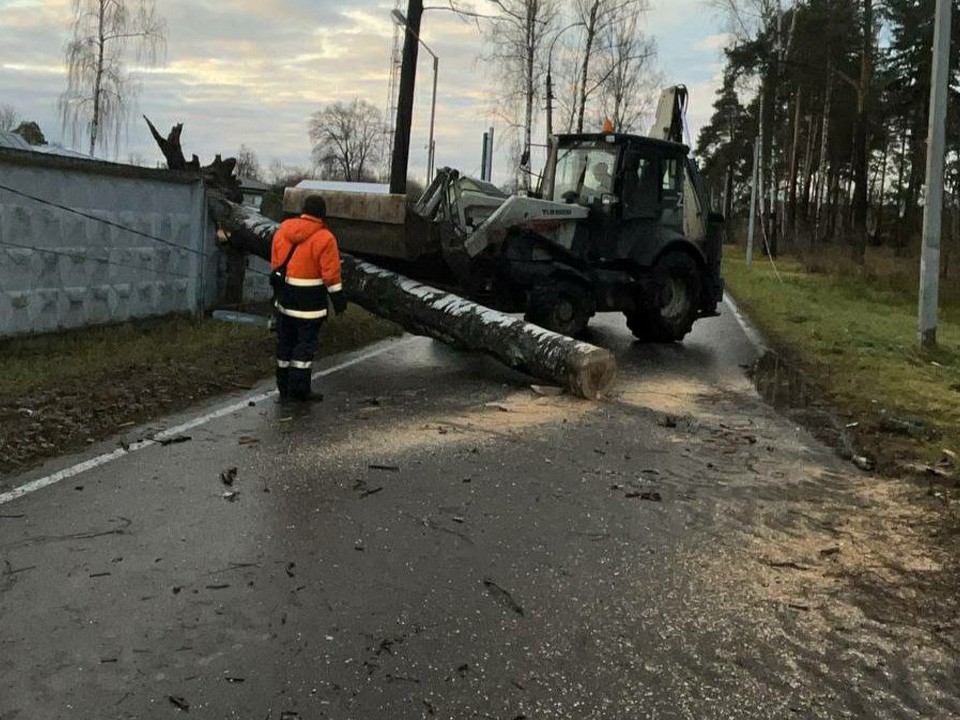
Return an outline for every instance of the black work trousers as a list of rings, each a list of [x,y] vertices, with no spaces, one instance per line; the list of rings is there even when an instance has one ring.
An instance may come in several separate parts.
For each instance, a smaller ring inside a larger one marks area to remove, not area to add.
[[[277,313],[277,345],[276,356],[277,362],[276,375],[278,391],[281,397],[304,398],[310,396],[311,388],[312,362],[319,344],[319,331],[323,322],[323,318],[310,320],[291,317],[282,313]]]

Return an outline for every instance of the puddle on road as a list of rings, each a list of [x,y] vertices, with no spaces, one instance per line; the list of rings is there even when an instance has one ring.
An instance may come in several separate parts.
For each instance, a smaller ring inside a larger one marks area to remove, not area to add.
[[[774,352],[766,352],[756,362],[749,373],[758,392],[765,401],[777,408],[802,408],[816,403],[819,394],[817,389],[809,378],[794,365],[784,360],[782,356]]]
[[[786,416],[804,427],[819,440],[835,450],[842,458],[849,459],[857,455],[853,435],[847,430],[835,411],[823,401],[824,393],[808,374],[776,352],[769,351],[760,357],[748,373],[757,391],[763,400]]]

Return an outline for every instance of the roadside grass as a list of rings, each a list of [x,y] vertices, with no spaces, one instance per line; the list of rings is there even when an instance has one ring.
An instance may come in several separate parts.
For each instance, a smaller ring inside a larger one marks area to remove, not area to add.
[[[216,367],[220,358],[242,356],[251,368],[235,381],[243,385],[251,381],[251,373],[256,377],[269,375],[274,368],[273,351],[275,336],[262,327],[179,315],[0,341],[0,401],[19,398],[39,390],[54,390],[63,380],[82,380],[95,383],[98,378],[143,365],[162,365],[171,369],[182,367],[184,372],[196,371],[198,365]],[[351,305],[348,315],[328,321],[322,329],[320,355],[325,356],[355,349],[380,339],[402,333],[398,327]],[[263,350],[254,354],[250,345]]]
[[[273,374],[276,336],[263,327],[181,316],[172,316],[0,341],[0,473],[22,470],[41,459],[68,452],[137,424],[185,409],[198,401],[225,393],[249,388]],[[401,334],[400,328],[353,305],[345,316],[327,322],[321,332],[320,355],[324,356],[356,349],[381,339]]]
[[[896,462],[916,459],[935,463],[942,455],[942,447],[960,452],[960,287],[942,280],[937,349],[921,353],[917,343],[917,271],[911,267],[912,260],[894,258],[882,252],[871,253],[863,269],[827,252],[805,262],[790,257],[776,260],[782,283],[765,257],[756,257],[752,267],[747,269],[742,251],[734,249],[727,252],[723,269],[729,291],[772,344],[804,369],[825,392],[827,400],[854,423],[858,443],[890,470]]]

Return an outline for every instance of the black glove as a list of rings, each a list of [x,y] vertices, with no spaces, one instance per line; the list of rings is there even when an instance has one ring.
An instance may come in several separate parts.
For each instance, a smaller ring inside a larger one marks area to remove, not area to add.
[[[346,311],[347,305],[346,297],[342,291],[334,292],[329,294],[334,309],[337,316],[341,315]]]

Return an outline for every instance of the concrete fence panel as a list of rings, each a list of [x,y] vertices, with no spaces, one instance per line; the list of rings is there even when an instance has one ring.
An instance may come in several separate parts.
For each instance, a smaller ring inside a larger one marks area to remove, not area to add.
[[[218,295],[222,262],[207,213],[203,185],[195,176],[0,148],[0,336],[37,333],[177,312],[197,312],[213,305]]]

